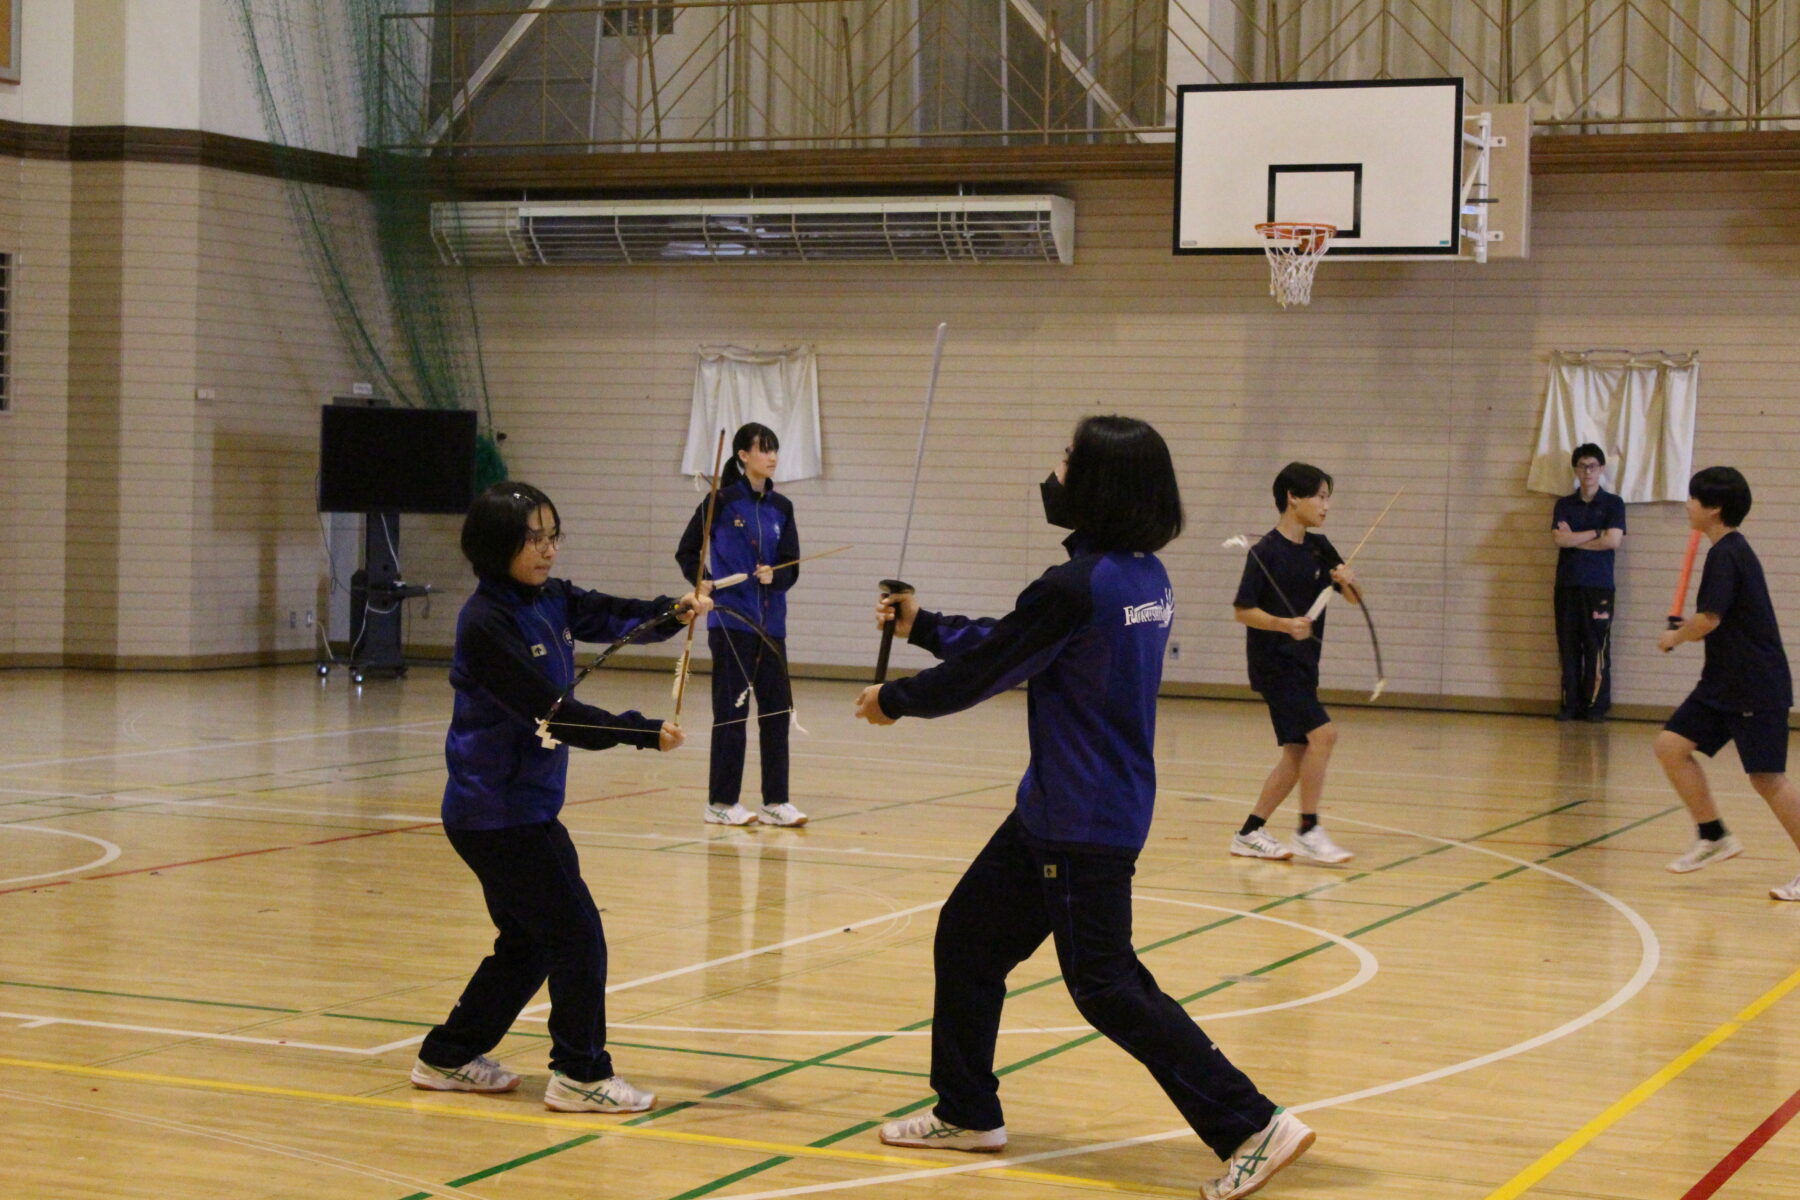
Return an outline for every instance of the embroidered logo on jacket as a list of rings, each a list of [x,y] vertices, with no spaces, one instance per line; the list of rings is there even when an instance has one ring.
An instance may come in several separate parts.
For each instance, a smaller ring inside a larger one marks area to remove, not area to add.
[[[545,657],[548,652],[546,646],[540,643],[530,645],[530,650],[531,654],[534,658]]]
[[[1123,609],[1125,626],[1129,626],[1144,623],[1156,623],[1166,627],[1172,623],[1174,607],[1172,590],[1165,590],[1164,597],[1160,600],[1132,606],[1127,606]]]

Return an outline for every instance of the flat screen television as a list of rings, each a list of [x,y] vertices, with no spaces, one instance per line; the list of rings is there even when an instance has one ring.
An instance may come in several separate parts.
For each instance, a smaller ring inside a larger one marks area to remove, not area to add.
[[[474,411],[342,405],[326,405],[321,409],[319,512],[465,513],[474,499],[477,415]]]

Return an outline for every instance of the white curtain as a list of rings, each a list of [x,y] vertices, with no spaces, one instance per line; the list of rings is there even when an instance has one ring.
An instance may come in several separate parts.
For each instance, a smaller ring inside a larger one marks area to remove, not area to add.
[[[1526,485],[1529,490],[1562,496],[1576,487],[1570,460],[1575,447],[1592,442],[1606,454],[1605,485],[1629,503],[1685,500],[1691,469],[1699,374],[1699,351],[1680,353],[1589,350],[1552,353],[1541,426]]]
[[[784,483],[823,474],[816,358],[814,346],[805,344],[790,348],[764,351],[729,345],[702,346],[698,349],[690,422],[681,467],[683,474],[705,476],[711,472],[720,429],[727,434],[727,454],[731,437],[744,423],[755,422],[768,426],[781,442],[775,481]]]

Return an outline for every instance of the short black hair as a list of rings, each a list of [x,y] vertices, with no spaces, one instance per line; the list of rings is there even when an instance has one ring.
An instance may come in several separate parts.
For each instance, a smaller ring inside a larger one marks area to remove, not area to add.
[[[1118,415],[1095,415],[1084,418],[1076,427],[1068,454],[1065,486],[1077,528],[1099,551],[1157,552],[1181,533],[1185,520],[1170,450],[1159,433],[1145,421]]]
[[[1590,457],[1596,459],[1599,465],[1604,466],[1607,460],[1604,451],[1596,444],[1589,442],[1575,448],[1571,455],[1571,467],[1577,467],[1581,459]]]
[[[1314,465],[1296,461],[1286,465],[1276,477],[1272,486],[1273,497],[1278,511],[1286,512],[1288,497],[1309,498],[1318,495],[1321,490],[1334,488],[1333,477]]]
[[[526,543],[530,518],[540,507],[548,506],[560,531],[560,516],[554,504],[545,493],[530,484],[514,481],[503,481],[487,488],[476,497],[465,517],[460,538],[461,549],[477,576],[486,579],[503,579],[509,577],[511,564]]]
[[[780,447],[779,439],[775,432],[767,426],[756,422],[749,422],[740,427],[732,439],[731,452],[721,471],[721,486],[729,486],[744,477],[742,465],[737,456],[738,452],[757,447],[766,452],[777,452]]]
[[[1689,495],[1707,508],[1719,510],[1722,522],[1730,529],[1741,525],[1751,510],[1752,494],[1747,480],[1737,469],[1726,466],[1715,466],[1698,471],[1690,480]]]

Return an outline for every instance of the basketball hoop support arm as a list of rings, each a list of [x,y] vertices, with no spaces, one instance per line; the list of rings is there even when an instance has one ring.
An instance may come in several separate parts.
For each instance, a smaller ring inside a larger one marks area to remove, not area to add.
[[[1461,238],[1472,243],[1473,258],[1479,263],[1487,263],[1489,243],[1504,240],[1504,231],[1490,231],[1488,227],[1488,207],[1495,202],[1490,189],[1490,157],[1492,148],[1504,148],[1507,140],[1492,133],[1493,113],[1484,111],[1465,116],[1465,124],[1474,123],[1475,132],[1463,131],[1462,136],[1464,144],[1475,149],[1469,170],[1463,181],[1460,197],[1460,212],[1463,218],[1474,217],[1473,221],[1460,223]]]

